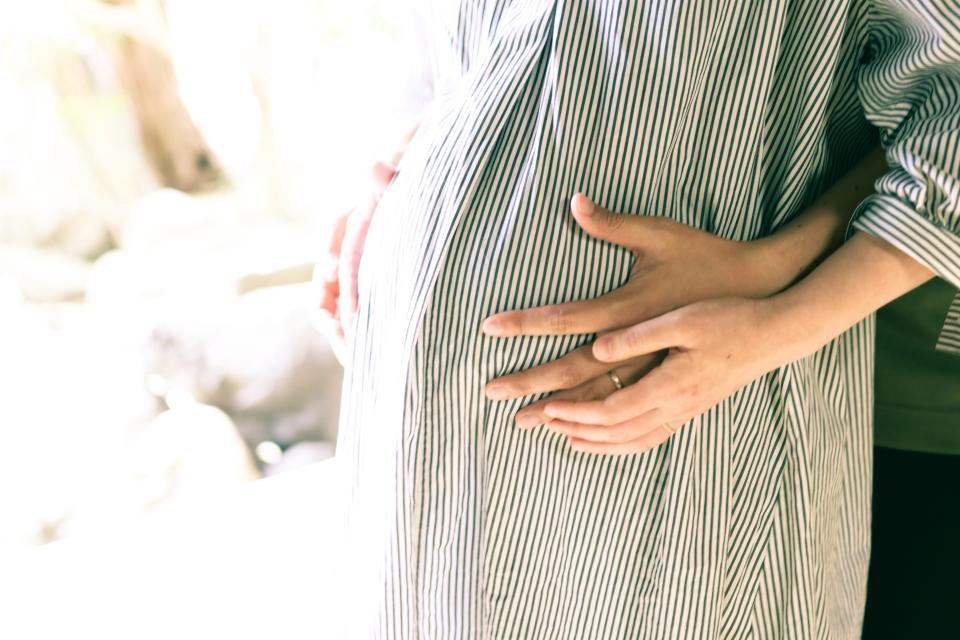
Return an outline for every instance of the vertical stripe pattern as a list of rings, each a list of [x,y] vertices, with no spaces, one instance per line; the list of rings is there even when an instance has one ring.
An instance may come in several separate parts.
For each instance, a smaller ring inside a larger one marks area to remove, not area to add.
[[[936,350],[953,354],[960,356],[960,292],[958,292],[948,309],[947,315],[936,345]]]
[[[912,118],[911,102],[929,100],[944,119],[955,94],[903,84],[896,71],[925,64],[927,49],[897,49],[883,66],[863,66],[869,44],[877,56],[887,55],[874,35],[896,20],[864,0],[615,1],[593,0],[462,0],[431,3],[428,11],[436,95],[372,221],[359,274],[360,308],[344,389],[336,457],[345,469],[348,534],[339,575],[350,638],[859,638],[868,554],[874,320],[868,317],[811,356],[766,374],[691,422],[666,444],[642,455],[606,456],[571,451],[560,434],[513,428],[512,414],[541,395],[503,402],[486,400],[481,386],[494,377],[550,361],[595,338],[591,335],[494,339],[481,334],[481,320],[494,312],[595,297],[624,284],[631,268],[630,251],[586,236],[568,213],[569,196],[581,189],[603,206],[625,213],[666,216],[731,239],[750,240],[770,233],[804,209],[876,142],[877,128],[868,118]],[[909,127],[884,119],[893,129],[884,136],[904,170],[885,181],[884,205],[860,212],[863,226],[883,235],[890,228],[916,241],[917,252],[946,275],[957,276],[955,175],[906,159],[933,148],[936,124]],[[908,179],[922,180],[929,209],[918,213],[903,196],[921,193]],[[916,145],[895,137],[923,131]]]

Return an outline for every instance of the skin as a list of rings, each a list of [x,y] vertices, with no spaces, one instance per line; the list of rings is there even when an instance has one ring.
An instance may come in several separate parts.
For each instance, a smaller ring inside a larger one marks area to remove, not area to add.
[[[876,309],[934,276],[929,270],[881,240],[859,233],[833,255],[855,206],[872,190],[873,181],[888,169],[879,145],[807,210],[770,237],[750,242],[733,242],[663,218],[620,214],[601,208],[582,194],[576,193],[570,204],[575,221],[598,240],[621,243],[635,253],[631,279],[620,289],[595,299],[496,314],[484,321],[483,332],[495,337],[597,333],[598,339],[551,363],[491,380],[484,389],[488,397],[499,400],[552,391],[549,397],[529,405],[515,415],[518,426],[525,429],[539,424],[566,435],[573,449],[604,454],[639,453],[663,443],[676,428],[764,373],[814,351]],[[327,335],[342,364],[357,305],[356,276],[366,234],[380,195],[393,179],[403,146],[389,160],[373,164],[371,194],[365,203],[338,216],[330,234],[326,260],[318,262],[314,279],[322,293],[314,321]],[[615,371],[627,386],[617,391],[605,371]],[[861,269],[873,275],[864,287]],[[415,125],[404,138],[404,147],[416,131]]]
[[[330,227],[323,256],[314,265],[313,282],[318,292],[318,303],[311,315],[312,325],[325,335],[341,365],[346,365],[347,346],[352,338],[351,333],[358,309],[357,276],[368,230],[380,198],[397,173],[397,168],[406,147],[420,126],[418,119],[405,133],[397,147],[387,159],[375,161],[371,167],[369,191],[359,204],[338,215]]]
[[[623,287],[596,299],[497,314],[484,321],[483,331],[492,336],[543,335],[597,333],[598,339],[555,361],[489,381],[484,391],[492,399],[506,399],[553,390],[553,394],[520,410],[515,417],[521,429],[545,423],[548,429],[567,435],[574,449],[606,454],[639,453],[662,443],[681,425],[764,373],[815,351],[877,308],[931,278],[932,272],[883,241],[859,232],[837,252],[852,210],[872,189],[873,182],[889,168],[878,145],[816,202],[777,233],[760,241],[736,243],[664,219],[611,213],[578,193],[570,202],[573,216],[586,232],[603,241],[614,241],[634,251],[635,263],[629,280]],[[605,373],[613,369],[627,386],[619,392]]]
[[[599,338],[593,345],[593,355],[602,362],[611,363],[665,349],[669,351],[660,366],[635,384],[599,400],[560,400],[548,402],[543,411],[553,419],[550,428],[571,438],[571,446],[577,450],[609,454],[639,453],[661,444],[673,434],[662,426],[665,422],[677,427],[710,408],[741,387],[770,370],[809,355],[883,305],[933,278],[933,272],[885,241],[859,231],[853,237],[797,285],[768,299],[728,298],[699,302]]]

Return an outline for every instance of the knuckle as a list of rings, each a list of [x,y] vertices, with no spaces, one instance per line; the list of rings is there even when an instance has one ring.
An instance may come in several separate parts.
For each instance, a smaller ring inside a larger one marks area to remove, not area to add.
[[[577,369],[570,365],[562,365],[557,372],[557,378],[558,382],[562,388],[568,388],[573,387],[579,384],[581,380],[581,375]]]
[[[699,343],[704,334],[704,328],[698,317],[694,317],[679,327],[679,337],[687,343]]]
[[[583,427],[571,424],[571,425],[566,426],[565,435],[570,437],[574,437],[580,439],[586,439],[587,435]]]
[[[625,348],[632,352],[640,352],[644,346],[644,333],[639,327],[631,327],[624,332],[623,343]]]
[[[687,342],[698,341],[705,331],[704,321],[706,316],[697,309],[688,307],[679,309],[675,318],[674,328],[679,338]]]
[[[505,329],[511,331],[522,333],[525,328],[524,318],[523,314],[513,312],[509,312],[503,314],[499,319],[499,325]]]
[[[522,396],[527,395],[528,392],[521,386],[516,384],[511,384],[504,387],[502,391],[504,398],[511,399],[518,398]]]
[[[609,425],[615,424],[617,421],[618,423],[617,416],[619,409],[619,404],[614,394],[603,399],[601,402],[602,407],[597,417],[600,424]]]
[[[621,214],[616,213],[604,208],[604,217],[608,228],[612,231],[618,231],[622,229],[626,222],[626,216]]]
[[[689,394],[689,388],[683,388],[675,395],[673,400],[668,407],[665,408],[665,413],[673,417],[690,415],[696,413],[693,409],[698,403],[699,398]]]
[[[569,329],[570,323],[569,315],[560,307],[548,307],[546,313],[546,323],[551,332],[558,333],[564,333]]]
[[[615,426],[609,428],[606,432],[607,441],[610,442],[623,443],[631,440],[634,438],[631,426]]]
[[[529,386],[524,379],[520,378],[521,379],[509,379],[511,380],[502,379],[500,382],[505,392],[511,397],[527,395],[529,391]]]

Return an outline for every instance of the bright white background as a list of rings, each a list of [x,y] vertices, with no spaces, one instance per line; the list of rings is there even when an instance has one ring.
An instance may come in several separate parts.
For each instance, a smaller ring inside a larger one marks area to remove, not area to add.
[[[411,111],[409,80],[419,74],[417,42],[409,42],[406,4],[384,0],[165,0],[163,16],[154,0],[119,8],[97,0],[0,0],[0,444],[0,638],[322,637],[330,586],[325,580],[336,545],[332,528],[338,497],[332,478],[341,368],[307,318],[316,294],[303,272],[318,258],[331,220],[364,192],[369,161],[391,148]],[[144,39],[170,53],[181,98],[229,181],[211,193],[189,194],[163,188],[144,157],[133,108],[119,81],[110,46],[120,34]]]

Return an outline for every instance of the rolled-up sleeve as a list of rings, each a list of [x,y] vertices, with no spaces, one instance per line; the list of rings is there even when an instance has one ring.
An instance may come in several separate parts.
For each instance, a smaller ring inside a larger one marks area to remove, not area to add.
[[[848,235],[858,228],[888,241],[954,285],[960,288],[960,0],[873,0],[868,8],[869,36],[867,51],[857,71],[858,93],[867,119],[879,128],[881,140],[890,169],[875,182],[875,192],[862,201],[851,218]]]

